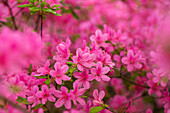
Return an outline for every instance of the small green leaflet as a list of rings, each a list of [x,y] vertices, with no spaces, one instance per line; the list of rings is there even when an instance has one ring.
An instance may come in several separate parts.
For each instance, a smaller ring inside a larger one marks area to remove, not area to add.
[[[18,7],[22,8],[29,7],[33,7],[33,5],[31,4],[25,4],[21,5],[18,5]]]
[[[44,83],[49,86],[51,82],[51,79],[49,77]]]
[[[51,13],[58,16],[62,16],[51,9],[47,8],[44,8],[43,11],[46,12]]]
[[[105,108],[98,106],[96,107],[94,107],[90,109],[90,113],[97,113],[101,111],[101,110]]]
[[[44,105],[41,103],[39,104],[38,104],[34,107],[32,108],[35,110],[40,108]]]
[[[43,75],[39,76],[35,76],[33,77],[40,78],[49,78],[46,76]]]
[[[27,104],[25,105],[29,105],[29,103],[27,99],[22,97],[18,97],[16,101],[20,103]]]

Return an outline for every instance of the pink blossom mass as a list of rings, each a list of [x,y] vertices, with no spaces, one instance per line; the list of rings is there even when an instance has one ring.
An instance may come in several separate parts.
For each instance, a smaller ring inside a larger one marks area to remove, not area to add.
[[[170,22],[170,0],[0,0],[0,88],[0,113],[170,113]]]

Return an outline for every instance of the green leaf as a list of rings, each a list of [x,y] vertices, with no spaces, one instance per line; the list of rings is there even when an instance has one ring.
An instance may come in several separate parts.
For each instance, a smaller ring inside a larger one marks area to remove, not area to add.
[[[37,0],[29,0],[30,3],[34,4],[36,1]]]
[[[53,5],[52,8],[55,8],[53,7],[57,8],[61,5],[57,4],[55,5]]]
[[[35,76],[33,77],[40,78],[49,78],[46,76],[43,75],[39,76]]]
[[[51,9],[47,8],[44,8],[43,11],[50,13],[51,13],[57,16],[62,16]]]
[[[43,15],[43,19],[46,20],[47,19],[46,16]]]
[[[49,86],[51,82],[51,79],[49,77],[44,83]]]
[[[101,110],[105,108],[98,106],[96,107],[94,107],[90,109],[90,113],[97,113],[101,111]]]
[[[32,15],[36,13],[36,12],[40,10],[40,8],[38,7],[31,7],[29,8],[31,15]]]
[[[75,64],[71,62],[67,62],[66,61],[67,65],[71,66]]]
[[[36,12],[40,10],[40,8],[38,7],[30,7],[29,10],[32,11]]]
[[[76,70],[76,68],[72,68],[71,70],[70,68],[70,73],[71,73],[75,72],[73,71]]]
[[[50,5],[47,3],[46,3],[48,8],[50,8]]]
[[[33,7],[33,5],[31,4],[25,4],[21,5],[18,5],[18,7],[22,8],[29,7]]]
[[[40,3],[41,8],[44,8],[46,4],[46,2],[44,1]]]
[[[29,103],[27,99],[22,97],[18,97],[16,101],[20,103],[27,104],[25,105],[29,105]]]
[[[34,107],[32,108],[34,109],[38,109],[42,107],[44,105],[41,103],[39,104],[38,104]]]
[[[74,10],[71,10],[71,12],[75,19],[76,18],[78,21],[79,17],[75,12]]]
[[[80,96],[83,98],[87,98],[87,96]]]

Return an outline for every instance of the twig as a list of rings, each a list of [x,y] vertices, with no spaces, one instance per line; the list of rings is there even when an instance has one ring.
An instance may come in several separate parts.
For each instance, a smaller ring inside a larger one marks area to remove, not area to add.
[[[130,106],[131,102],[130,104],[130,100],[129,103],[124,112],[125,113],[126,113],[126,112]]]
[[[14,16],[11,8],[8,3],[8,0],[4,1],[6,0],[3,0],[3,3],[8,7],[11,17],[14,27],[15,31],[16,30],[18,29],[15,21],[15,17]]]
[[[15,17],[21,12],[25,9],[23,8],[19,10],[14,16]]]
[[[38,15],[36,22],[36,26],[34,30],[37,31],[38,31],[38,28],[40,19],[40,15]]]
[[[43,19],[42,15],[40,15],[41,21],[41,40],[43,36]]]
[[[148,86],[142,85],[130,80],[127,78],[123,76],[121,76],[119,77],[127,81],[128,81],[128,82],[141,87],[146,88],[151,88]]]
[[[22,107],[13,102],[9,100],[5,97],[1,95],[0,96],[0,100],[6,101],[6,102],[15,108],[23,112],[24,113],[31,113]]]
[[[148,86],[139,84],[131,80],[130,80],[127,78],[123,76],[110,76],[110,78],[122,78],[122,79],[127,81],[132,84],[145,88],[149,88],[147,89],[151,88]]]
[[[0,20],[0,23],[7,26],[7,23],[3,21]]]
[[[115,111],[110,109],[110,108],[107,107],[106,109],[107,109],[113,113],[117,113]]]

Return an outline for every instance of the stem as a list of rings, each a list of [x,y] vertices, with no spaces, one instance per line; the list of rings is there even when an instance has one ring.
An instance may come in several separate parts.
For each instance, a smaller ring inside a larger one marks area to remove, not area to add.
[[[0,20],[0,22],[3,26],[4,25],[8,26],[6,22]]]
[[[15,15],[15,17],[21,12],[25,9],[23,8],[19,10]]]
[[[43,36],[43,19],[42,15],[40,15],[41,21],[41,39]]]
[[[23,112],[24,113],[31,113],[28,111],[24,108],[20,106],[9,100],[5,97],[1,95],[0,96],[0,100],[2,100],[6,102],[15,108]]]
[[[38,29],[40,18],[42,16],[38,15],[38,17],[36,21],[36,26],[34,30],[37,31],[38,31]]]
[[[3,0],[3,3],[8,7],[11,17],[14,27],[15,31],[16,30],[18,29],[15,21],[15,17],[14,16],[11,8],[8,3],[8,0],[4,1],[6,0]]]
[[[129,103],[124,112],[125,113],[126,113],[126,112],[130,106],[131,102],[130,104],[130,100]]]
[[[110,109],[111,108],[106,107],[108,108],[105,108],[113,113],[117,113],[115,111]]]
[[[142,85],[130,80],[127,78],[123,76],[121,76],[119,77],[127,81],[128,81],[128,82],[141,87],[146,88],[151,88],[148,86]]]
[[[110,76],[110,78],[122,78],[122,79],[127,81],[132,84],[145,88],[149,88],[147,89],[151,88],[148,86],[142,85],[135,82],[131,80],[130,80],[127,78],[123,76]]]

